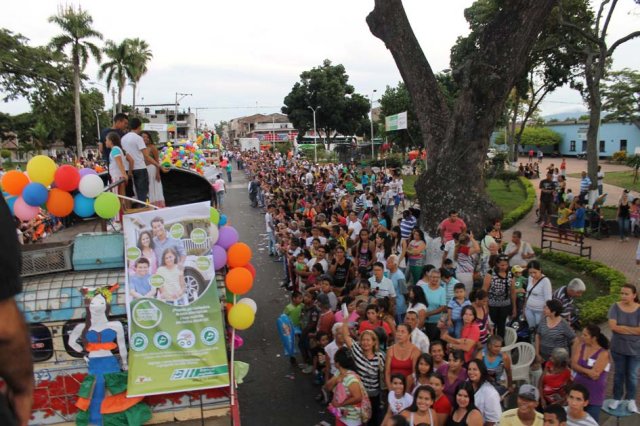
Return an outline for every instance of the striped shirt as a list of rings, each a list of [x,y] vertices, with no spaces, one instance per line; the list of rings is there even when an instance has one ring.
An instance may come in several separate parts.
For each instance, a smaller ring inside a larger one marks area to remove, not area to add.
[[[561,320],[559,324],[552,328],[548,327],[546,319],[543,319],[539,325],[538,332],[540,336],[540,354],[544,360],[547,360],[555,348],[563,348],[569,351],[576,336],[574,331],[573,331],[565,320]]]
[[[557,299],[561,302],[563,307],[561,315],[569,324],[572,328],[577,329],[578,327],[578,317],[579,309],[575,303],[573,298],[569,297],[567,293],[567,286],[563,286],[557,290],[553,293],[553,299]]]
[[[415,217],[413,215],[409,215],[409,219],[403,218],[402,219],[400,223],[401,235],[402,239],[409,239],[411,235],[411,232],[416,225],[417,225],[417,221]]]
[[[358,342],[354,341],[353,342],[351,349],[356,366],[356,372],[360,377],[365,388],[370,395],[381,390],[380,377],[381,372],[384,372],[385,357],[383,353],[379,351],[374,355],[373,359],[369,359],[365,356],[361,347]]]

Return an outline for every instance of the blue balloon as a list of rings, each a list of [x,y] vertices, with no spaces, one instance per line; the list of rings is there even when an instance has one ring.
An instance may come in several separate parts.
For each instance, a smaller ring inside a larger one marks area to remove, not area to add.
[[[95,213],[94,204],[95,200],[91,198],[86,197],[81,194],[77,194],[74,198],[74,206],[73,210],[75,214],[81,217],[85,218],[93,216]]]
[[[226,225],[227,221],[227,216],[225,214],[221,214],[219,220],[218,226],[222,226]]]
[[[47,202],[48,194],[48,190],[42,183],[30,183],[24,187],[22,194],[25,203],[31,206],[37,207]]]
[[[8,198],[5,198],[5,200],[9,208],[12,215],[15,215],[14,210],[14,205],[18,197],[16,196],[10,196],[10,194]]]

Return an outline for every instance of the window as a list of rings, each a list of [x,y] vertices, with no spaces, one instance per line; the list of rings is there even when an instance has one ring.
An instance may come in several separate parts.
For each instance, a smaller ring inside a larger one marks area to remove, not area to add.
[[[619,151],[627,151],[627,140],[622,139],[621,141],[620,139],[620,147]]]
[[[29,325],[31,340],[31,350],[34,363],[35,362],[40,362],[48,360],[52,357],[54,352],[51,332],[48,327],[40,323],[35,323]]]
[[[605,153],[605,142],[606,141],[603,140],[599,141],[599,152],[603,153],[604,151]]]
[[[571,140],[570,142],[570,146],[569,148],[570,152],[575,152],[576,150],[576,142],[575,140]]]
[[[587,142],[588,141],[584,140],[582,142],[582,147],[581,151],[586,151],[587,149]]]

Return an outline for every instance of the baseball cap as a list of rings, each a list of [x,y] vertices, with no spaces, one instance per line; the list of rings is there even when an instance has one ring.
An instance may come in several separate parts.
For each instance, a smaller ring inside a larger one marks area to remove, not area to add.
[[[519,388],[518,397],[525,399],[527,399],[533,401],[538,401],[540,397],[540,395],[539,390],[535,387],[529,384],[524,384]]]

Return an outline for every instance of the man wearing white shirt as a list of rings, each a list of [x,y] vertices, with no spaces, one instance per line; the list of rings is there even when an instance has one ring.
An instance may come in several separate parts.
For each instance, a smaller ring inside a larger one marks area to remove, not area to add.
[[[316,253],[316,257],[311,259],[307,264],[309,271],[311,271],[313,267],[316,263],[320,263],[321,264],[323,268],[323,272],[326,273],[328,272],[328,262],[325,257],[326,253],[326,250],[324,246],[322,246],[318,248]]]
[[[423,331],[418,328],[419,319],[418,314],[415,310],[411,309],[407,311],[404,322],[411,327],[412,331],[410,337],[413,344],[418,347],[422,353],[429,353],[430,343],[429,339]]]
[[[349,213],[349,218],[347,224],[349,234],[352,241],[356,241],[358,239],[360,231],[362,230],[362,225],[359,220],[354,210]]]
[[[509,257],[509,263],[510,267],[517,265],[525,267],[529,261],[535,257],[535,253],[529,243],[522,241],[522,232],[517,230],[512,232],[512,241],[509,242],[505,250],[505,254]]]
[[[131,131],[123,136],[121,140],[122,147],[128,155],[130,155],[133,161],[133,167],[130,166],[129,173],[133,178],[135,193],[137,199],[143,202],[147,201],[149,189],[149,177],[146,166],[146,162],[156,166],[156,174],[153,178],[159,180],[161,167],[159,163],[150,156],[143,139],[140,135],[142,124],[140,119],[136,118],[132,118],[129,122]]]
[[[385,297],[389,297],[393,305],[395,305],[396,292],[392,281],[388,278],[384,276],[384,265],[380,262],[375,262],[373,265],[373,276],[369,280],[371,291],[377,299],[381,299]]]

